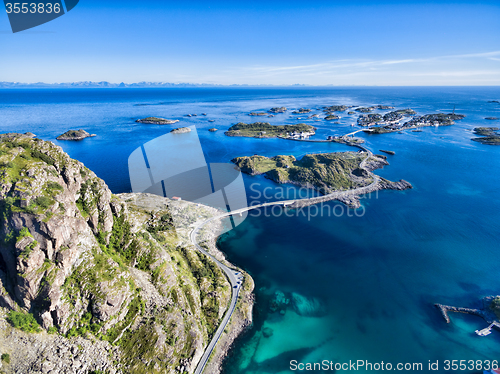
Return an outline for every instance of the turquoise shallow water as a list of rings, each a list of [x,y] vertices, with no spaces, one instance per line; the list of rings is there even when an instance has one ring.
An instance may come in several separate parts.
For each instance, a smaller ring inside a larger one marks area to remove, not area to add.
[[[500,188],[499,160],[500,148],[472,142],[471,128],[495,124],[483,118],[500,115],[500,105],[486,102],[500,99],[500,88],[339,88],[335,89],[231,89],[113,90],[0,90],[1,131],[32,131],[42,138],[56,142],[72,156],[82,161],[108,183],[114,192],[129,191],[127,157],[139,145],[170,130],[164,127],[136,124],[135,119],[152,115],[181,119],[183,124],[196,124],[207,160],[211,162],[228,162],[233,156],[291,154],[298,157],[306,153],[350,150],[347,146],[225,137],[222,131],[212,134],[205,130],[214,126],[223,131],[236,122],[254,120],[245,113],[277,106],[318,108],[323,105],[342,104],[387,104],[402,108],[411,107],[421,114],[455,109],[468,117],[451,127],[424,129],[422,133],[363,135],[369,148],[395,150],[396,156],[387,156],[391,165],[376,172],[390,180],[408,179],[416,188],[405,192],[384,191],[362,199],[364,214],[305,217],[299,212],[272,215],[265,211],[253,212],[242,224],[219,240],[219,245],[232,261],[248,270],[255,278],[257,299],[254,326],[237,343],[225,364],[224,373],[289,373],[289,360],[306,362],[364,360],[372,362],[415,363],[449,359],[466,360],[500,359],[500,333],[478,338],[473,332],[486,324],[476,317],[452,314],[452,324],[446,325],[432,304],[436,302],[461,306],[476,306],[481,297],[499,293],[499,267],[500,205],[497,198]],[[326,307],[321,316],[300,316],[290,304],[284,314],[270,312],[269,301],[279,289],[290,299],[292,293],[319,300]],[[351,130],[355,118],[344,115],[339,124],[297,120],[279,115],[268,120],[274,123],[308,122],[317,126],[319,136],[342,134]],[[244,176],[250,200],[266,189],[272,200],[281,189],[264,178]],[[84,128],[99,135],[81,142],[57,142],[53,138],[70,128]],[[326,205],[335,212],[348,211],[340,204],[332,202]],[[203,112],[209,115],[187,118],[185,114]],[[272,329],[272,337],[263,337],[263,329]],[[292,194],[297,191],[291,186],[287,193]]]

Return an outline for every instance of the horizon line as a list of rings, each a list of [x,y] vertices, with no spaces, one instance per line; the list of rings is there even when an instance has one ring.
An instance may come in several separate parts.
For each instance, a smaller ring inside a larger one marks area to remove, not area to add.
[[[63,82],[45,83],[47,82],[18,82],[0,81],[0,88],[16,88],[22,86],[43,86],[64,86],[64,88],[154,88],[165,88],[179,86],[214,87],[500,87],[499,84],[484,85],[470,84],[456,84],[434,85],[409,85],[401,84],[379,85],[345,84],[336,85],[332,84],[318,85],[298,83],[290,84],[248,84],[244,83],[236,84],[204,83],[198,83],[182,82],[178,83],[168,82],[155,82],[143,81],[131,83],[102,81],[85,81]]]

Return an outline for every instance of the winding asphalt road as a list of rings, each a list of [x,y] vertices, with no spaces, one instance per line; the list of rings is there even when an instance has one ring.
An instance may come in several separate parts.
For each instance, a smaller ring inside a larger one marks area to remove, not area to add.
[[[220,219],[234,215],[238,215],[251,210],[274,205],[292,206],[296,202],[306,200],[314,201],[316,199],[321,199],[323,202],[325,198],[332,200],[347,195],[362,194],[374,187],[381,180],[378,176],[368,171],[373,177],[373,181],[369,186],[361,187],[352,190],[342,191],[337,191],[327,195],[322,196],[318,198],[311,198],[270,202],[258,205],[256,205],[225,213],[211,218],[198,224],[190,233],[190,239],[192,243],[199,251],[213,259],[216,263],[224,272],[227,276],[232,288],[232,296],[230,305],[223,319],[214,336],[205,351],[193,374],[202,374],[205,367],[214,349],[229,321],[233,313],[237,303],[239,292],[241,288],[243,280],[243,276],[239,271],[232,269],[220,262],[199,245],[196,239],[197,234],[202,227],[211,221]],[[373,154],[369,149],[357,144],[351,143],[349,144],[356,147],[367,153],[367,157],[360,163],[360,168],[365,169],[366,162]]]

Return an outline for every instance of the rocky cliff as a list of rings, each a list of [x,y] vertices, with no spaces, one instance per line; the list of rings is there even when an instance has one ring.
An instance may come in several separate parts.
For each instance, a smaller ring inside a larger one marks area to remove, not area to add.
[[[0,134],[0,352],[12,355],[6,372],[25,373],[85,373],[100,370],[128,373],[157,373],[192,372],[204,349],[225,313],[231,294],[229,283],[214,261],[191,248],[188,239],[174,229],[171,216],[172,209],[182,213],[189,222],[218,213],[213,209],[152,196],[147,202],[136,195],[113,196],[106,184],[80,162],[72,159],[53,143],[18,134]],[[239,316],[239,324],[247,325],[251,317],[251,286],[242,295],[243,303],[249,304]],[[23,329],[25,316],[33,316],[42,329]],[[215,252],[214,238],[208,238]],[[252,285],[251,277],[246,276],[245,280]]]

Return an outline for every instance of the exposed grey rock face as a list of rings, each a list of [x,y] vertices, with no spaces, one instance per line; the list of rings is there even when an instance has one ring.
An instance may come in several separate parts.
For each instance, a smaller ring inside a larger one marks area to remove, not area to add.
[[[77,374],[101,371],[111,374],[124,373],[115,367],[112,357],[119,357],[119,347],[111,345],[109,342],[85,339],[80,337],[69,339],[59,335],[51,335],[46,333],[28,334],[12,329],[2,318],[4,317],[0,311],[0,353],[9,352],[10,364],[4,363],[3,368],[7,373],[32,374],[48,373],[55,374]]]
[[[192,371],[203,354],[204,349],[227,309],[231,295],[225,276],[212,260],[191,248],[187,233],[174,231],[171,213],[186,220],[186,226],[217,213],[215,209],[184,202],[172,202],[162,197],[142,194],[112,195],[105,183],[78,161],[73,160],[54,144],[18,134],[0,135],[0,353],[9,353],[12,361],[8,369],[16,373],[84,373],[97,370],[112,373],[146,373],[153,367],[159,372]],[[222,345],[226,351],[231,341],[251,320],[251,285],[239,294],[244,302],[236,314]],[[5,319],[8,312],[14,310],[32,313],[42,328],[56,333],[27,334],[10,326]],[[218,258],[222,256],[215,247],[215,236],[200,235]],[[218,349],[210,372],[217,373],[221,358],[226,354]]]
[[[111,206],[111,192],[103,182],[79,162],[71,159],[58,147],[49,142],[35,141],[22,136],[3,140],[3,149],[12,140],[19,144],[2,157],[13,167],[1,169],[2,185],[0,192],[6,219],[2,223],[1,232],[2,238],[12,238],[0,244],[0,255],[4,264],[2,283],[6,290],[0,294],[0,304],[13,308],[13,300],[27,310],[36,309],[44,327],[58,326],[64,333],[74,324],[70,316],[84,312],[92,299],[97,316],[105,320],[129,303],[130,295],[129,285],[125,284],[112,291],[102,286],[98,296],[89,294],[89,300],[75,305],[65,298],[64,283],[78,267],[80,272],[92,266],[92,253],[102,252],[95,235],[102,235],[104,240],[108,239],[113,226],[113,216]],[[16,166],[22,168],[18,175],[13,175]],[[109,268],[117,268],[119,264],[111,263]],[[113,296],[119,290],[122,297]]]

